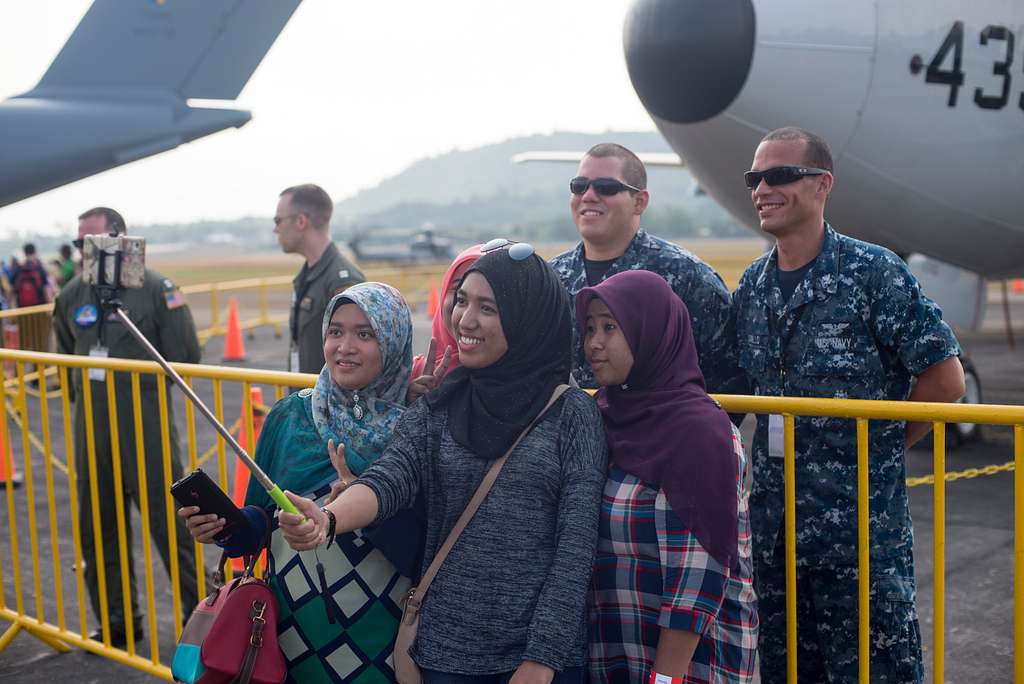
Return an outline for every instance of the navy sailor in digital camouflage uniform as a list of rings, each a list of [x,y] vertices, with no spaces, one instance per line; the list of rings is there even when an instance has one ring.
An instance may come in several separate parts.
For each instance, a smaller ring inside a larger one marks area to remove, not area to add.
[[[700,363],[709,392],[745,393],[745,379],[737,364],[734,333],[730,319],[730,295],[722,279],[710,266],[688,251],[648,233],[640,227],[641,217],[650,201],[645,167],[638,157],[624,146],[603,142],[591,148],[582,159],[576,176],[570,184],[571,196],[570,209],[581,240],[576,247],[552,259],[550,263],[575,302],[575,294],[585,287],[596,285],[614,274],[629,270],[647,270],[662,276],[688,307]],[[573,327],[573,377],[584,389],[598,387],[583,353],[580,335]]]
[[[824,140],[801,129],[787,128],[769,133],[758,146],[746,181],[763,230],[775,238],[775,247],[748,267],[732,297],[740,362],[756,395],[955,402],[964,390],[959,344],[935,303],[927,298],[903,261],[890,250],[837,233],[824,219],[825,203],[833,184],[832,157]],[[857,499],[857,442],[855,420],[798,416],[795,431],[798,681],[855,682],[858,672]],[[913,568],[913,536],[905,480],[905,449],[926,434],[931,424],[872,420],[869,425],[870,541],[870,672],[872,681],[919,682],[923,676]],[[781,417],[759,415],[753,445],[754,478],[750,508],[754,539],[755,575],[761,621],[760,652],[762,682],[786,681],[784,509]]]

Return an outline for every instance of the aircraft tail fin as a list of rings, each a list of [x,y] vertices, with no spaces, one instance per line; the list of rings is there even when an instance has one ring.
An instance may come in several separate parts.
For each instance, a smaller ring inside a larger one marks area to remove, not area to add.
[[[95,0],[34,90],[34,94],[56,95],[84,90],[162,90],[171,92],[183,99],[193,98],[231,100],[237,97],[296,8],[302,0]]]

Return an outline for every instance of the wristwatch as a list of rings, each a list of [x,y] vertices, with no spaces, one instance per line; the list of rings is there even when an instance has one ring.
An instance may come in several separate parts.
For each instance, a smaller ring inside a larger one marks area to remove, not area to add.
[[[327,529],[325,540],[328,548],[333,542],[335,537],[336,523],[337,523],[335,514],[326,507],[322,507],[321,510],[328,518]]]

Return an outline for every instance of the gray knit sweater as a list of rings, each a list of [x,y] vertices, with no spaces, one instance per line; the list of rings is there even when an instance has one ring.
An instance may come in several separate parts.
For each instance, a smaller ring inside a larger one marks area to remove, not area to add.
[[[524,660],[532,660],[559,670],[586,662],[586,598],[596,544],[601,494],[606,475],[606,443],[601,417],[593,399],[581,390],[569,390],[549,411],[511,455],[485,501],[458,540],[432,584],[423,604],[417,640],[411,654],[421,667],[457,674],[491,674],[512,671]],[[490,464],[453,441],[447,426],[447,408],[433,413],[425,400],[409,408],[398,423],[385,453],[359,479],[376,493],[380,505],[378,522],[411,505],[420,489],[425,496],[428,522],[423,570],[427,568],[471,498]]]

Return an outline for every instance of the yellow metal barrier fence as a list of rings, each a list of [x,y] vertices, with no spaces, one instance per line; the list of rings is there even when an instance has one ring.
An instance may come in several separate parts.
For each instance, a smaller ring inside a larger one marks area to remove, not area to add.
[[[731,413],[783,414],[784,438],[784,479],[787,639],[787,679],[790,684],[797,682],[796,642],[795,463],[794,416],[820,416],[856,419],[858,454],[858,615],[859,683],[870,682],[869,605],[869,570],[868,425],[870,420],[902,420],[933,423],[934,529],[933,570],[933,682],[943,683],[945,664],[945,463],[945,423],[974,423],[1014,426],[1014,602],[1013,613],[1014,635],[1014,683],[1024,684],[1024,575],[1016,569],[1024,567],[1024,406],[979,405],[770,397],[730,396],[717,395],[721,405]]]
[[[75,460],[72,455],[71,407],[66,390],[59,393],[61,420],[51,420],[50,396],[43,385],[37,401],[29,402],[24,383],[26,364],[35,364],[41,369],[56,368],[62,390],[67,388],[72,373],[82,374],[85,411],[91,412],[88,368],[105,370],[111,436],[116,435],[117,412],[113,400],[113,371],[130,373],[135,434],[135,454],[140,481],[144,472],[140,377],[162,373],[156,363],[0,350],[0,361],[14,362],[20,383],[0,390],[5,405],[10,401],[19,419],[25,488],[21,504],[28,518],[27,530],[18,531],[18,498],[9,480],[6,485],[10,546],[0,549],[11,567],[10,582],[0,557],[0,618],[12,623],[0,639],[0,651],[23,629],[59,651],[74,645],[169,680],[171,672],[161,660],[156,601],[158,578],[153,568],[148,525],[149,506],[160,506],[173,524],[175,504],[166,493],[171,477],[167,407],[171,399],[163,382],[157,383],[163,460],[162,501],[147,501],[145,482],[140,482],[139,492],[149,644],[143,657],[131,629],[127,567],[136,559],[127,557],[127,511],[120,486],[114,487],[121,586],[127,631],[126,648],[113,648],[106,611],[108,590],[101,562],[98,566],[102,641],[90,639],[82,566],[81,525],[77,512]],[[729,412],[782,414],[784,418],[785,525],[787,594],[787,680],[796,682],[796,605],[794,416],[826,416],[856,419],[858,443],[858,541],[860,682],[870,681],[869,630],[868,428],[871,420],[927,421],[934,424],[934,592],[933,681],[943,682],[945,659],[945,423],[958,422],[1014,426],[1014,568],[1024,567],[1024,407],[735,396],[717,396]],[[274,386],[276,400],[284,397],[287,387],[312,386],[316,376],[198,365],[174,364],[177,371],[202,394],[211,395],[215,415],[225,421],[225,397],[239,396],[240,423],[252,445],[253,425],[250,388],[255,384]],[[97,468],[110,467],[118,479],[126,447],[113,439],[111,464],[98,464],[90,437],[88,463],[96,560],[102,558],[96,485]],[[1014,681],[1024,684],[1024,573],[1014,572]],[[77,628],[67,623],[60,541],[74,554]],[[43,432],[45,500],[37,496],[33,464],[28,433],[35,422]],[[54,591],[44,593],[37,516],[45,505]],[[187,466],[195,468],[202,442],[192,406],[184,401]],[[182,618],[180,607],[181,577],[172,552],[169,571],[173,607],[172,634],[179,637]],[[217,452],[216,477],[225,491],[230,491],[227,455],[223,441],[212,429],[203,431]],[[29,535],[34,611],[26,607],[19,534]],[[60,490],[51,466],[62,461],[66,468],[70,515],[58,511],[55,496]],[[196,545],[196,577],[200,596],[205,593],[206,570],[201,547]],[[0,446],[14,447],[5,410],[0,417]],[[63,426],[62,459],[54,455],[53,426]],[[175,526],[168,523],[168,546],[175,549]],[[238,393],[225,393],[225,383],[238,383]],[[70,534],[59,534],[70,520]],[[8,600],[8,591],[14,591],[13,608]]]
[[[197,284],[182,286],[181,291],[190,297],[193,315],[208,311],[208,320],[196,320],[200,342],[226,333],[223,295],[238,293],[256,297],[256,315],[240,319],[240,328],[245,331],[269,325],[277,335],[281,335],[281,327],[288,322],[288,309],[293,276],[276,276]],[[401,292],[411,307],[425,306],[431,286],[440,286],[446,264],[427,267],[387,268],[372,268],[365,271],[367,279],[390,284]],[[39,314],[52,313],[53,303],[0,311],[0,322],[15,322],[28,324],[39,319]],[[272,312],[271,293],[279,295]],[[209,297],[206,306],[200,303],[204,296]]]
[[[194,469],[207,441],[216,452],[216,464],[209,473],[230,493],[236,458],[229,457],[222,438],[203,423],[197,427],[194,408],[176,392],[168,394],[165,383],[156,383],[157,407],[142,406],[141,378],[163,374],[156,363],[0,350],[0,360],[14,363],[19,383],[3,386],[0,397],[18,420],[12,432],[6,409],[0,417],[0,449],[5,457],[21,461],[25,489],[16,491],[8,478],[6,484],[9,543],[0,545],[0,619],[11,623],[0,638],[0,651],[21,631],[26,631],[58,651],[78,647],[171,681],[171,673],[161,654],[180,634],[183,619],[181,603],[182,579],[178,563],[175,505],[167,493],[172,479],[168,406],[174,395],[179,411],[184,403],[183,455]],[[289,388],[311,386],[317,376],[175,363],[175,368],[214,408],[215,415],[224,423],[228,411],[237,411],[249,444],[255,442],[250,388],[255,384],[272,388],[275,400],[284,397]],[[129,571],[137,559],[128,556],[130,509],[125,500],[122,467],[128,458],[134,459],[139,481],[136,489],[141,532],[131,536],[142,545],[143,566],[138,586],[144,597],[148,644],[139,643],[133,624]],[[106,468],[114,479],[112,504],[116,514],[117,549],[114,555],[122,581],[109,587],[105,571],[100,509],[101,504],[97,483]],[[143,411],[159,413],[159,441],[162,446],[161,500],[150,500],[145,473]],[[80,374],[87,441],[87,473],[77,472],[73,449],[73,410],[68,391],[74,373]],[[134,444],[119,443],[118,421],[126,418],[115,402],[114,371],[129,374],[132,392],[130,419],[134,424]],[[155,568],[151,545],[149,512],[166,515],[170,581]],[[92,416],[92,393],[103,386],[108,409],[99,419],[110,426],[110,461],[97,459]],[[60,392],[49,391],[41,382],[38,398],[26,393],[25,366],[31,364],[57,371]],[[95,563],[98,591],[100,640],[90,638],[89,598],[85,589],[85,563]],[[112,590],[123,598],[125,647],[114,647],[108,608]],[[92,529],[81,529],[77,478],[87,478]],[[197,595],[205,596],[208,567],[201,544],[195,544]],[[41,430],[42,458],[32,458],[31,430]],[[89,369],[100,369],[107,374],[103,385],[88,382]],[[85,558],[81,535],[92,537],[96,556]],[[36,474],[42,467],[46,484],[40,492]],[[27,536],[29,567],[25,568],[22,547]],[[54,465],[66,471],[67,478],[54,478]],[[78,605],[64,590],[73,586]],[[168,587],[173,610],[167,610]],[[73,566],[62,560],[71,554]]]

